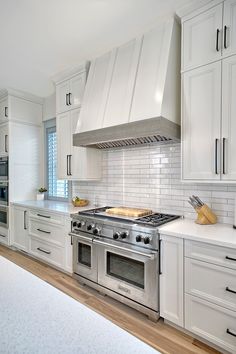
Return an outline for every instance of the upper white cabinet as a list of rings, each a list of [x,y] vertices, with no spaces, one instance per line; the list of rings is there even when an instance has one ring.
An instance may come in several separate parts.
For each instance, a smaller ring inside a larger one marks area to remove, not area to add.
[[[114,64],[113,72],[111,80],[103,122],[103,127],[107,127],[127,123],[129,122],[130,107],[130,103],[132,99],[134,87],[138,64],[139,57],[141,46],[141,38],[135,39],[127,43],[120,47],[116,51],[116,56]]]
[[[223,8],[223,4],[220,4],[186,21],[183,25],[183,43],[182,41],[183,49],[183,61],[182,65],[184,70],[189,68],[208,63],[221,57],[222,41],[222,24]]]
[[[182,148],[183,158],[182,162],[183,174],[184,179],[216,180],[220,180],[220,160],[221,116],[221,61],[183,73],[182,84]]]
[[[227,0],[214,6],[211,3],[206,10],[199,10],[195,13],[189,15],[183,19],[182,46],[182,70],[188,70],[198,66],[206,64],[219,59],[236,53],[236,0]]]
[[[178,88],[180,81],[180,25],[173,19],[162,23],[138,38],[134,39],[115,49],[92,61],[84,94],[80,117],[77,129],[77,133],[81,133],[103,128],[112,127],[131,122],[162,116],[174,122],[179,124],[180,116],[180,97]]]
[[[87,74],[87,64],[79,68],[77,74],[74,73],[68,76],[65,80],[61,81],[56,81],[59,79],[55,78],[56,82],[56,109],[57,113],[61,113],[73,109],[78,108],[81,106]]]
[[[101,152],[95,149],[89,148],[82,148],[73,146],[72,137],[75,132],[79,117],[80,109],[76,109],[69,112],[63,113],[57,116],[57,124],[58,146],[58,168],[57,166],[58,179],[62,179],[75,180],[75,179],[84,180],[101,179]]]
[[[183,271],[184,267],[183,248],[183,239],[178,238],[170,236],[161,236],[161,247],[160,252],[161,258],[160,262],[161,266],[160,273],[160,316],[173,323],[179,326],[184,327],[184,283],[183,278],[184,276]]]
[[[9,152],[9,128],[8,124],[4,124],[0,126],[0,155],[3,156],[7,156]]]

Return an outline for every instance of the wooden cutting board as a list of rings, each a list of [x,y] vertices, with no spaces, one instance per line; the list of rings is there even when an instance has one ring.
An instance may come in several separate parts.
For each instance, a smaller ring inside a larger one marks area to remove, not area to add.
[[[152,213],[152,210],[148,209],[133,208],[125,207],[116,207],[114,208],[106,209],[106,213],[114,215],[121,215],[129,217],[140,217],[144,216],[149,215]]]

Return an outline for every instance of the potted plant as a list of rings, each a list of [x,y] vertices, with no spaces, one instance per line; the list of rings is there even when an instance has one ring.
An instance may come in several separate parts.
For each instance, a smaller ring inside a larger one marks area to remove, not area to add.
[[[38,192],[36,196],[38,201],[40,201],[44,200],[44,196],[47,191],[47,189],[43,187],[42,187],[38,189]]]

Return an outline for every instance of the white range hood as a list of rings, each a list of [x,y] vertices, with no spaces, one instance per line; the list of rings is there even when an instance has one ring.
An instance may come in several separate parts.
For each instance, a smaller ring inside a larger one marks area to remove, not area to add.
[[[73,135],[73,142],[75,146],[95,147],[100,149],[160,142],[164,143],[172,141],[179,141],[180,136],[180,25],[172,19],[160,24],[140,37],[135,39],[92,61],[89,73],[77,129],[77,133]]]

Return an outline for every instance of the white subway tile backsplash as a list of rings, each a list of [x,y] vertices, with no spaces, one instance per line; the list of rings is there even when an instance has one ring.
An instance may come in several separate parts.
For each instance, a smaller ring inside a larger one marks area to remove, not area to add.
[[[124,205],[136,207],[146,207],[156,211],[181,214],[188,218],[195,219],[197,215],[187,201],[189,196],[193,194],[197,195],[213,209],[219,217],[219,221],[225,223],[233,223],[234,199],[236,195],[236,186],[232,185],[205,184],[197,183],[199,184],[185,183],[181,182],[180,153],[180,144],[172,145],[157,145],[143,146],[132,148],[108,150],[103,152],[103,177],[101,181],[81,182],[73,182],[72,193],[88,199],[90,199],[92,208],[95,201],[95,196],[100,205]]]

